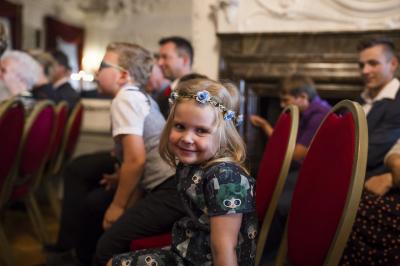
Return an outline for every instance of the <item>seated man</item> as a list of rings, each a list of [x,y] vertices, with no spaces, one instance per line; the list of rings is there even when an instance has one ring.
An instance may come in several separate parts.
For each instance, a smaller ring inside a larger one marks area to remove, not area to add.
[[[371,177],[365,184],[365,190],[362,196],[355,223],[354,225],[341,261],[341,265],[368,265],[374,262],[380,265],[398,265],[400,262],[400,181],[400,140],[397,142],[385,157],[385,163],[389,170],[383,174]]]
[[[397,50],[392,40],[384,37],[379,37],[362,41],[358,46],[360,71],[365,85],[365,89],[357,101],[361,103],[367,117],[368,129],[368,149],[367,170],[366,177],[382,174],[387,170],[383,162],[384,157],[400,136],[400,82],[395,76],[396,70],[398,66]]]

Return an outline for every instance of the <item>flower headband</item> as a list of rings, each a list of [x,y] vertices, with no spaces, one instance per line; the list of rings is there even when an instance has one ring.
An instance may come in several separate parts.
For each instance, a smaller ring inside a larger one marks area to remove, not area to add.
[[[241,125],[243,121],[243,115],[236,115],[236,112],[233,111],[228,109],[223,105],[220,103],[212,96],[210,94],[207,90],[197,92],[195,95],[181,95],[174,91],[170,94],[169,102],[170,104],[174,104],[178,98],[192,98],[196,100],[198,102],[202,104],[206,104],[208,103],[215,107],[220,111],[223,113],[223,117],[225,121],[230,121],[232,120],[236,125],[237,126]]]

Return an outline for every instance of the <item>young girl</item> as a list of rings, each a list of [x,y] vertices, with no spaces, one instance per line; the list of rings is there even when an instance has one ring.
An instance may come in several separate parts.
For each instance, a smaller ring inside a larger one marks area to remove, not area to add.
[[[171,250],[163,250],[159,249],[145,250],[114,256],[111,265],[253,265],[256,247],[257,221],[255,210],[255,180],[249,176],[243,165],[245,154],[244,144],[235,127],[240,117],[233,112],[234,107],[231,87],[206,79],[195,79],[180,83],[170,98],[171,110],[160,141],[160,151],[162,158],[172,165],[177,166],[178,190],[187,216],[174,223],[172,234],[173,238]]]

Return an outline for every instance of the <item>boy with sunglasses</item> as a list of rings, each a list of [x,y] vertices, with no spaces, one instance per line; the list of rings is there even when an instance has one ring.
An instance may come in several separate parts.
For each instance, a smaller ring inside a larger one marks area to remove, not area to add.
[[[111,108],[112,133],[115,144],[115,155],[119,165],[112,174],[98,174],[110,172],[112,165],[112,159],[104,156],[97,165],[92,160],[89,164],[93,172],[84,179],[71,176],[72,181],[65,180],[65,196],[76,203],[74,207],[79,210],[79,235],[75,240],[75,247],[77,256],[81,264],[88,265],[92,263],[92,257],[97,245],[95,264],[104,265],[113,254],[124,252],[129,250],[130,241],[134,239],[165,232],[171,230],[173,222],[184,215],[176,190],[175,171],[162,160],[158,151],[158,146],[161,132],[165,121],[156,104],[144,91],[144,87],[151,72],[153,61],[150,53],[138,45],[126,43],[111,43],[107,49],[97,75],[97,80],[101,91],[113,97]],[[81,201],[77,202],[76,187],[82,191]],[[86,163],[94,158],[86,157]],[[78,215],[75,210],[75,220]]]

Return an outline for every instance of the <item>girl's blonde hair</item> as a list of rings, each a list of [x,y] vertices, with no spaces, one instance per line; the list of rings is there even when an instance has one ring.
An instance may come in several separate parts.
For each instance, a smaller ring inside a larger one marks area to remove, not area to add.
[[[235,122],[232,120],[224,120],[223,115],[220,109],[212,105],[214,113],[216,130],[213,134],[217,134],[219,141],[219,147],[213,158],[208,161],[203,163],[204,167],[220,162],[232,162],[237,164],[240,166],[247,172],[244,163],[246,156],[245,145],[235,126]],[[208,79],[192,79],[182,82],[180,82],[174,91],[179,95],[192,96],[196,95],[198,92],[206,90],[216,101],[226,107],[227,109],[236,111],[238,109],[237,104],[237,90],[233,84],[224,85],[218,82]],[[169,136],[172,129],[176,106],[183,101],[193,101],[193,103],[203,105],[193,98],[183,97],[178,97],[170,107],[170,112],[163,130],[161,137],[159,149],[161,157],[169,164],[176,167],[177,163],[176,158],[169,145]],[[228,90],[226,86],[230,87]]]

